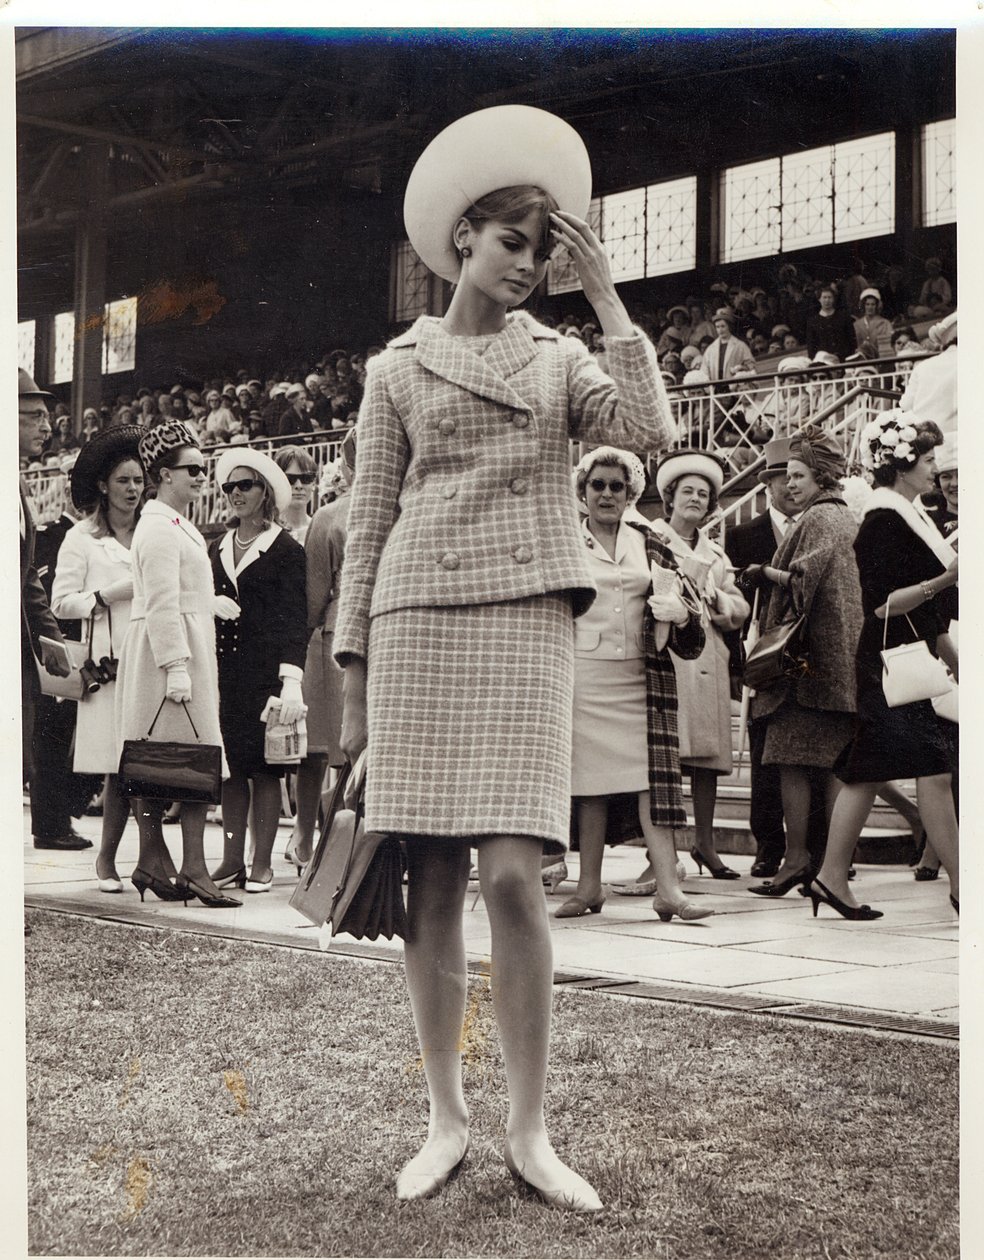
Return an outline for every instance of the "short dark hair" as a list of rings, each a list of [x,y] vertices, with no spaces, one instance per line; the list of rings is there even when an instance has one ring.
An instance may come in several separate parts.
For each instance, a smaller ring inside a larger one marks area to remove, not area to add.
[[[687,476],[701,476],[701,474],[691,472],[682,474],[667,484],[662,493],[663,509],[668,520],[671,515],[673,500],[680,481]],[[709,497],[708,516],[718,508],[718,495],[714,486],[706,477],[702,477],[709,489]]]

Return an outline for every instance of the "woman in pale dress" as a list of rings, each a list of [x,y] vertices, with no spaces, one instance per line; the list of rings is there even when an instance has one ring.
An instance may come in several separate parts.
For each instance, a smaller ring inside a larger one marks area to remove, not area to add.
[[[59,553],[52,590],[52,610],[59,619],[81,620],[85,642],[91,620],[91,659],[98,664],[105,658],[112,662],[105,680],[79,703],[73,765],[75,773],[104,775],[102,835],[95,866],[100,892],[123,893],[123,885],[116,869],[116,856],[129,814],[129,802],[119,794],[116,775],[119,759],[114,716],[116,683],[110,678],[129,626],[133,587],[130,550],[139,517],[144,486],[144,472],[138,457],[138,444],[144,430],[137,426],[120,426],[95,435],[81,451],[71,474],[71,496],[77,509],[88,514],[67,532]]]
[[[732,743],[729,650],[722,635],[743,625],[751,610],[734,581],[734,574],[723,549],[700,530],[716,508],[724,474],[718,458],[702,451],[678,450],[666,455],[656,468],[656,482],[667,518],[653,523],[653,531],[666,544],[683,573],[689,577],[701,601],[706,638],[703,651],[696,660],[686,660],[671,652],[675,667],[679,706],[680,765],[690,772],[695,824],[695,842],[690,854],[700,870],[706,867],[715,879],[736,879],[739,873],[723,864],[715,849],[713,829],[718,777],[732,772]]]

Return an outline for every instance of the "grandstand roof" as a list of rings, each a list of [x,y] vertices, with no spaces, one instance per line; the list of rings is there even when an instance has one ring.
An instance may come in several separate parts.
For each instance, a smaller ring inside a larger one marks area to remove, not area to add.
[[[17,71],[19,230],[29,235],[71,228],[84,210],[79,148],[86,140],[106,142],[111,156],[107,205],[115,214],[169,198],[227,197],[232,190],[275,184],[277,189],[330,188],[336,195],[401,194],[411,163],[428,139],[452,118],[483,105],[520,101],[557,111],[582,133],[591,153],[597,190],[609,190],[880,130],[954,114],[954,34],[951,30],[873,31],[457,30],[193,30],[154,28],[20,28],[16,33]]]

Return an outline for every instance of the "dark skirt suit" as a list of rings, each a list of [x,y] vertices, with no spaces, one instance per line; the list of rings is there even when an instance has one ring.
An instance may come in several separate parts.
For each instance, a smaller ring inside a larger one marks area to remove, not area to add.
[[[938,577],[947,567],[896,511],[886,507],[866,511],[855,544],[865,619],[856,655],[858,710],[855,736],[834,767],[837,777],[847,783],[868,783],[930,776],[956,771],[958,756],[958,726],[937,716],[929,699],[889,709],[882,686],[882,647],[886,621],[875,616],[875,609],[882,606],[892,591]],[[888,648],[915,641],[917,633],[936,655],[937,638],[949,625],[947,589],[932,600],[917,607],[908,616],[894,615],[888,620],[887,639]],[[899,498],[890,490],[874,494]]]
[[[282,676],[302,677],[308,638],[304,549],[280,527],[272,524],[250,547],[236,570],[233,557],[233,535],[231,531],[210,548],[215,594],[231,596],[239,605],[242,612],[237,620],[215,620],[219,678],[220,724],[231,773],[251,776],[258,773],[282,776],[284,767],[267,765],[264,755],[265,723],[259,718],[270,696],[279,696]]]

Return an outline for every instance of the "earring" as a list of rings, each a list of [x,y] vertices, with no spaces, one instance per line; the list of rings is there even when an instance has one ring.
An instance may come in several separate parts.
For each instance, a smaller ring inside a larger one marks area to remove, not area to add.
[[[467,258],[471,256],[472,252],[469,246],[463,246],[460,251],[463,258]]]

